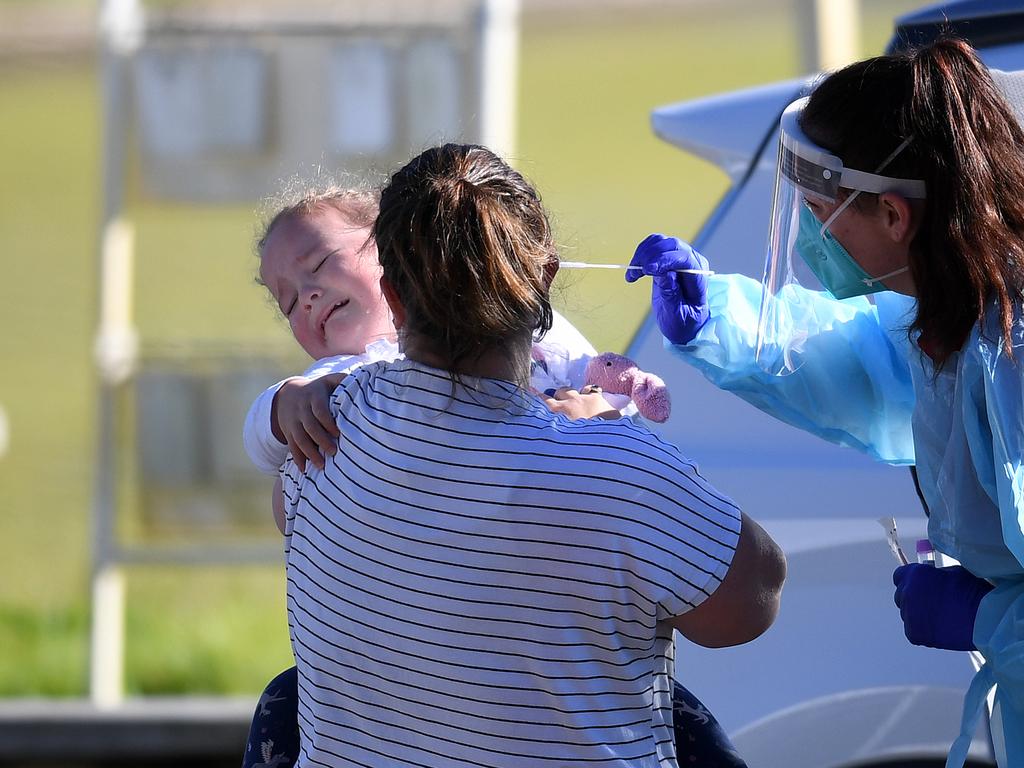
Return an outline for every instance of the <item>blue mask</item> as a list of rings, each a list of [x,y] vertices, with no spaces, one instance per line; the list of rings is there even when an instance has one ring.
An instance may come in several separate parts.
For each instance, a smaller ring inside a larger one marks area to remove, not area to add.
[[[836,299],[843,299],[870,294],[887,290],[880,280],[907,271],[907,266],[879,278],[873,278],[865,272],[827,229],[823,231],[823,225],[806,205],[800,205],[799,222],[796,246],[797,251],[825,289]]]

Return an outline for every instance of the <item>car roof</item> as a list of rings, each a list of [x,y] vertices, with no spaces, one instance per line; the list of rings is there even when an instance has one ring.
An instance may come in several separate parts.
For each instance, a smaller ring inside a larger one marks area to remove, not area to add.
[[[889,52],[908,47],[927,44],[943,34],[967,38],[975,48],[991,47],[1021,40],[1021,30],[1024,25],[1024,8],[1019,0],[960,0],[958,1],[937,3],[906,14],[896,19],[894,36],[888,47]]]

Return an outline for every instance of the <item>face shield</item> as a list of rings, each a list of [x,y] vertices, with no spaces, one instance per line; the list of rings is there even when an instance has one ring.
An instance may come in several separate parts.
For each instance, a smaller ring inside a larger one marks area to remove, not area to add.
[[[841,159],[814,143],[802,132],[797,119],[809,99],[803,98],[792,103],[782,114],[779,147],[756,346],[756,359],[762,368],[773,375],[788,375],[800,367],[805,344],[810,334],[821,326],[820,317],[823,306],[821,290],[840,300],[885,289],[880,281],[904,271],[906,267],[884,275],[868,276],[828,229],[832,223],[862,192],[876,193],[895,192],[909,198],[925,198],[925,182],[878,175],[911,141],[907,137],[872,173],[846,168]],[[825,220],[818,219],[808,203],[816,204],[818,210],[835,208]]]

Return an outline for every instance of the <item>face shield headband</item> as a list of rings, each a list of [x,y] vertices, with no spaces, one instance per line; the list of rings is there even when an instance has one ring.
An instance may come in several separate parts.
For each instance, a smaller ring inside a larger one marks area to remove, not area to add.
[[[847,298],[884,289],[880,281],[900,273],[907,268],[879,276],[867,275],[829,231],[830,226],[862,191],[877,194],[895,192],[909,198],[922,199],[926,197],[925,181],[879,175],[912,141],[908,136],[871,173],[845,167],[841,159],[809,139],[799,125],[799,117],[808,100],[804,98],[791,104],[782,114],[778,157],[756,347],[756,358],[763,369],[778,376],[793,373],[802,363],[804,348],[818,322],[825,298],[814,292],[824,288],[836,298]],[[807,205],[807,199],[831,205],[841,198],[840,188],[850,191],[825,222],[819,222]]]
[[[799,124],[799,117],[810,98],[805,96],[789,105],[781,117],[779,172],[799,190],[807,195],[832,203],[839,199],[839,187],[855,191],[844,203],[845,208],[851,198],[862,192],[874,193],[895,192],[909,198],[922,199],[926,197],[925,181],[897,178],[879,175],[913,140],[909,136],[887,156],[872,173],[846,168],[838,157],[817,145],[806,136]]]

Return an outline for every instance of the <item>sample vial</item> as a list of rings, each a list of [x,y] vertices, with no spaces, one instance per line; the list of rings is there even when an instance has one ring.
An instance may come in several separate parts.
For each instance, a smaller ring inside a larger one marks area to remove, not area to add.
[[[916,552],[917,562],[921,564],[936,565],[936,554],[931,544],[929,539],[918,539],[916,543]]]

